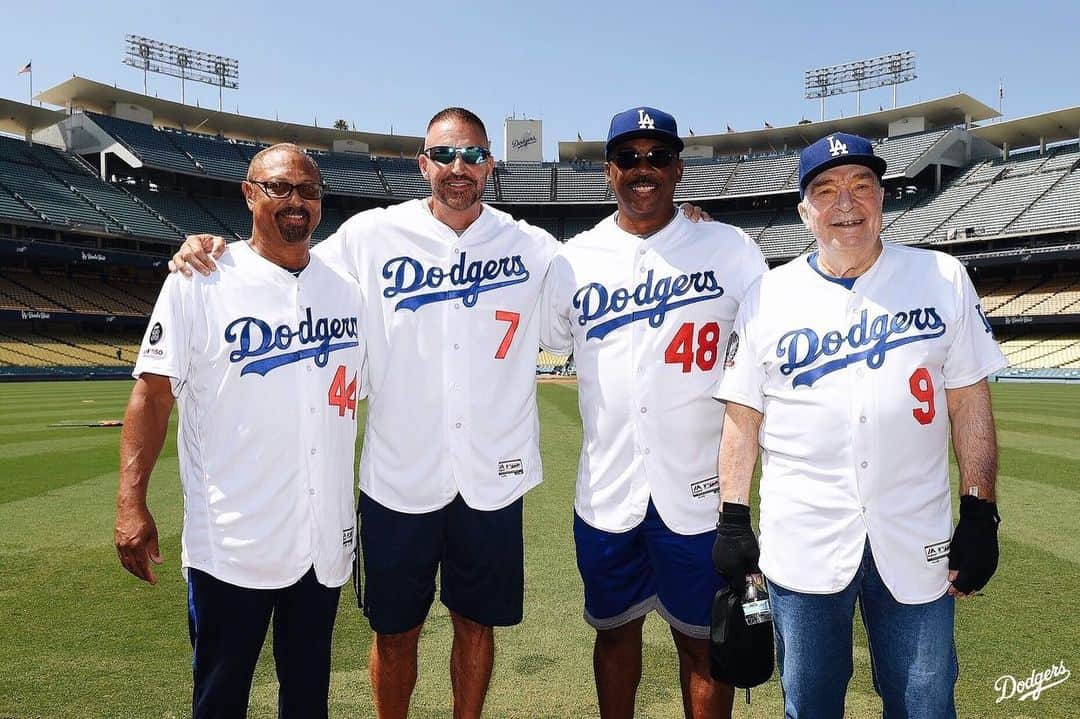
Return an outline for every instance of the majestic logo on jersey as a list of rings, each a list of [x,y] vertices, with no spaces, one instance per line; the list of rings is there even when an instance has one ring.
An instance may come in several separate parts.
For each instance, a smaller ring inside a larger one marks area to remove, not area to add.
[[[845,155],[849,153],[848,149],[845,143],[836,139],[830,135],[827,139],[831,156],[836,157],[841,155]]]
[[[382,277],[392,282],[383,289],[383,296],[389,299],[401,295],[412,295],[398,301],[394,310],[405,309],[415,311],[426,304],[460,298],[466,307],[474,307],[480,293],[486,292],[525,282],[531,277],[520,255],[496,259],[467,261],[466,253],[462,251],[457,262],[447,270],[437,266],[427,268],[418,260],[405,256],[392,258],[385,263],[382,269]],[[448,284],[449,289],[441,289]]]
[[[273,369],[309,358],[313,358],[317,367],[325,367],[331,352],[358,346],[357,319],[352,317],[313,319],[311,309],[307,308],[305,317],[295,330],[285,323],[274,328],[264,321],[253,317],[242,317],[233,321],[225,328],[224,337],[227,342],[237,342],[239,346],[229,354],[229,362],[238,363],[250,357],[261,357],[276,351],[280,353],[247,363],[241,371],[241,376],[252,373],[264,376]],[[295,343],[301,346],[297,349],[291,349]]]
[[[593,282],[579,288],[573,298],[573,308],[582,310],[577,322],[582,326],[613,313],[622,313],[631,304],[639,308],[593,325],[586,334],[586,340],[603,338],[612,331],[626,324],[647,319],[650,326],[656,328],[662,325],[668,311],[687,305],[721,297],[725,292],[718,282],[713,271],[706,271],[654,279],[654,271],[650,269],[644,281],[632,289],[621,287],[610,291],[604,284]],[[698,294],[680,300],[691,291]]]
[[[639,109],[638,113],[639,117],[638,124],[640,129],[655,129],[655,122],[647,112],[643,109]]]
[[[729,341],[726,349],[724,365],[725,368],[730,368],[734,367],[735,361],[739,346],[739,338],[737,332],[732,332],[729,337]]]
[[[834,330],[827,332],[821,337],[812,329],[806,328],[789,331],[782,336],[777,344],[776,357],[787,359],[780,367],[780,372],[785,376],[813,364],[823,357],[833,357],[847,347],[849,353],[794,375],[792,386],[810,386],[822,376],[841,370],[852,364],[864,361],[869,368],[876,369],[882,366],[887,352],[903,345],[938,338],[946,332],[946,325],[933,306],[890,315],[882,314],[870,319],[866,310],[862,311],[860,319],[844,333]]]

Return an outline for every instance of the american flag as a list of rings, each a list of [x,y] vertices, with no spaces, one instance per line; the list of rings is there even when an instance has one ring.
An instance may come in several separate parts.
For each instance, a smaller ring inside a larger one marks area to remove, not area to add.
[[[32,72],[32,61],[27,63],[16,74],[19,75]]]

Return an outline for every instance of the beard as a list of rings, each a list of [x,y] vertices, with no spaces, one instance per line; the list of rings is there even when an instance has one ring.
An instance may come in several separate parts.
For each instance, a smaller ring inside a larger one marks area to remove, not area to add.
[[[281,237],[288,243],[304,242],[309,238],[313,230],[310,213],[304,208],[285,208],[275,213],[275,220]],[[295,222],[287,215],[294,214],[302,216],[304,222]]]
[[[481,194],[481,188],[470,178],[458,178],[454,177],[441,181],[432,187],[433,194],[438,201],[457,211],[466,210],[479,202]],[[457,180],[466,180],[472,184],[462,188],[454,188],[449,185],[450,179]]]

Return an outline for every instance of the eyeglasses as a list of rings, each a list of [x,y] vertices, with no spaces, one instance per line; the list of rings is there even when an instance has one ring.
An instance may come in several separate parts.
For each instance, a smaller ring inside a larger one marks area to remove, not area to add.
[[[421,153],[440,165],[448,165],[453,163],[458,155],[464,163],[470,165],[477,165],[486,161],[491,155],[490,150],[480,146],[457,147],[445,146],[435,146],[424,149]]]
[[[668,149],[658,148],[645,153],[639,153],[631,149],[620,150],[610,155],[608,161],[613,163],[622,170],[630,170],[637,166],[641,159],[645,159],[653,168],[661,169],[670,165],[675,158],[675,153]]]
[[[273,199],[285,199],[290,197],[295,190],[302,199],[309,200],[320,200],[326,193],[326,183],[310,183],[294,184],[282,181],[270,181],[248,180],[253,184],[261,188],[267,196]]]

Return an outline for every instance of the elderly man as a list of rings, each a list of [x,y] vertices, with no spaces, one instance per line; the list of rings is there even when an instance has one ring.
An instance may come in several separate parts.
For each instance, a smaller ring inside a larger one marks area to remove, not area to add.
[[[283,144],[265,149],[253,158],[242,189],[253,218],[251,240],[234,244],[218,262],[220,274],[190,282],[168,277],[155,307],[133,373],[137,379],[124,418],[115,538],[119,559],[128,571],[153,585],[157,580],[150,563],[162,563],[156,527],[145,501],[149,479],[163,444],[174,398],[180,409],[178,450],[185,505],[181,561],[188,584],[189,627],[194,654],[194,718],[245,716],[252,677],[271,618],[281,717],[327,717],[331,638],[341,585],[348,581],[355,544],[352,484],[356,404],[365,385],[361,297],[354,281],[309,252],[311,234],[319,224],[324,187],[316,164],[296,146]]]
[[[800,154],[800,216],[817,241],[817,251],[765,274],[745,298],[728,344],[725,373],[714,395],[728,404],[718,460],[723,504],[714,561],[732,582],[758,569],[758,546],[749,524],[750,476],[762,445],[760,568],[769,581],[786,717],[840,718],[852,669],[852,616],[857,599],[867,632],[875,685],[887,716],[954,717],[953,687],[958,673],[953,638],[954,598],[971,594],[986,585],[997,566],[996,443],[987,376],[1005,364],[966,272],[955,258],[936,252],[881,243],[884,162],[864,138],[837,132],[812,144]],[[952,533],[947,452],[950,429],[960,473],[960,520]]]
[[[709,675],[708,640],[711,601],[722,581],[709,562],[719,501],[715,462],[724,408],[711,400],[711,390],[722,371],[719,342],[729,333],[744,293],[767,267],[757,245],[738,229],[719,223],[694,224],[675,209],[673,196],[682,173],[682,144],[674,117],[651,107],[637,107],[613,116],[608,134],[606,176],[619,205],[615,214],[571,240],[556,255],[545,283],[541,342],[550,350],[575,354],[584,437],[577,482],[574,525],[578,564],[585,587],[585,620],[595,628],[594,669],[601,717],[612,719],[632,716],[642,669],[642,624],[654,608],[670,626],[677,652],[684,709],[687,717],[729,716],[733,688],[714,682]]]

